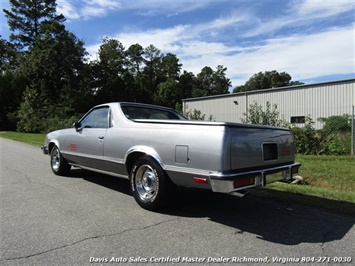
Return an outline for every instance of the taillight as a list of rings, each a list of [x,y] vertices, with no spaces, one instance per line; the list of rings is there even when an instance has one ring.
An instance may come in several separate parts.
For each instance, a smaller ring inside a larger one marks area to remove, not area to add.
[[[234,188],[243,187],[251,185],[254,185],[255,181],[255,176],[249,176],[245,177],[241,177],[233,181]]]
[[[194,177],[194,182],[202,184],[208,184],[208,180],[205,178],[198,177]]]

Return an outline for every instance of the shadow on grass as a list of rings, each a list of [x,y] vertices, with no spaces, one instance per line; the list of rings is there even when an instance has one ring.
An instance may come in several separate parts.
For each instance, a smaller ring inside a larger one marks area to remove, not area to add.
[[[272,189],[261,188],[257,190],[259,195],[265,197],[275,200],[286,202],[291,202],[295,203],[302,204],[309,206],[317,207],[329,210],[337,213],[349,215],[355,217],[355,204],[347,201],[341,201],[323,198],[295,193],[281,191]]]

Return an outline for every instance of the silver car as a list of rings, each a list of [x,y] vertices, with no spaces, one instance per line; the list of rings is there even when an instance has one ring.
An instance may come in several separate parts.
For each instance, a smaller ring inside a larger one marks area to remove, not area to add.
[[[298,173],[300,164],[295,162],[295,156],[294,137],[288,129],[274,127],[223,122],[190,121],[172,109],[163,107],[144,104],[116,102],[96,106],[83,116],[72,128],[55,131],[48,134],[45,139],[45,144],[42,148],[45,154],[50,154],[50,166],[55,175],[67,175],[72,166],[129,179],[133,196],[140,206],[149,210],[157,210],[168,204],[176,186],[182,186],[209,189],[215,192],[244,196],[246,189],[265,185],[269,182],[281,179],[285,181],[291,181],[293,175]],[[275,179],[275,173],[280,173]]]

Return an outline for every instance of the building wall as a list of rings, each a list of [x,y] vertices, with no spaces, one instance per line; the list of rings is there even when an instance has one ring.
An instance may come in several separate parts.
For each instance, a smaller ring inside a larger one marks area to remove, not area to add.
[[[287,122],[291,122],[291,117],[300,117],[309,116],[316,122],[315,127],[322,128],[322,123],[316,120],[317,118],[334,116],[335,115],[352,114],[352,106],[355,105],[355,79],[349,80],[345,80],[314,84],[293,86],[241,93],[214,96],[188,99],[183,99],[183,106],[184,114],[194,109],[200,110],[202,114],[205,114],[207,119],[211,114],[216,121],[220,121],[241,122],[248,110],[249,106],[255,102],[265,108],[268,100],[272,105],[275,103],[280,114],[280,118],[284,118]],[[302,123],[296,125],[302,126]]]

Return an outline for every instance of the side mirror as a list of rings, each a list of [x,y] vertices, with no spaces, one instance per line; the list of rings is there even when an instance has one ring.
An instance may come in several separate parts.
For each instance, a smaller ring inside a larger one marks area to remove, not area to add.
[[[77,131],[80,131],[81,125],[81,123],[79,122],[75,122],[73,125]]]

